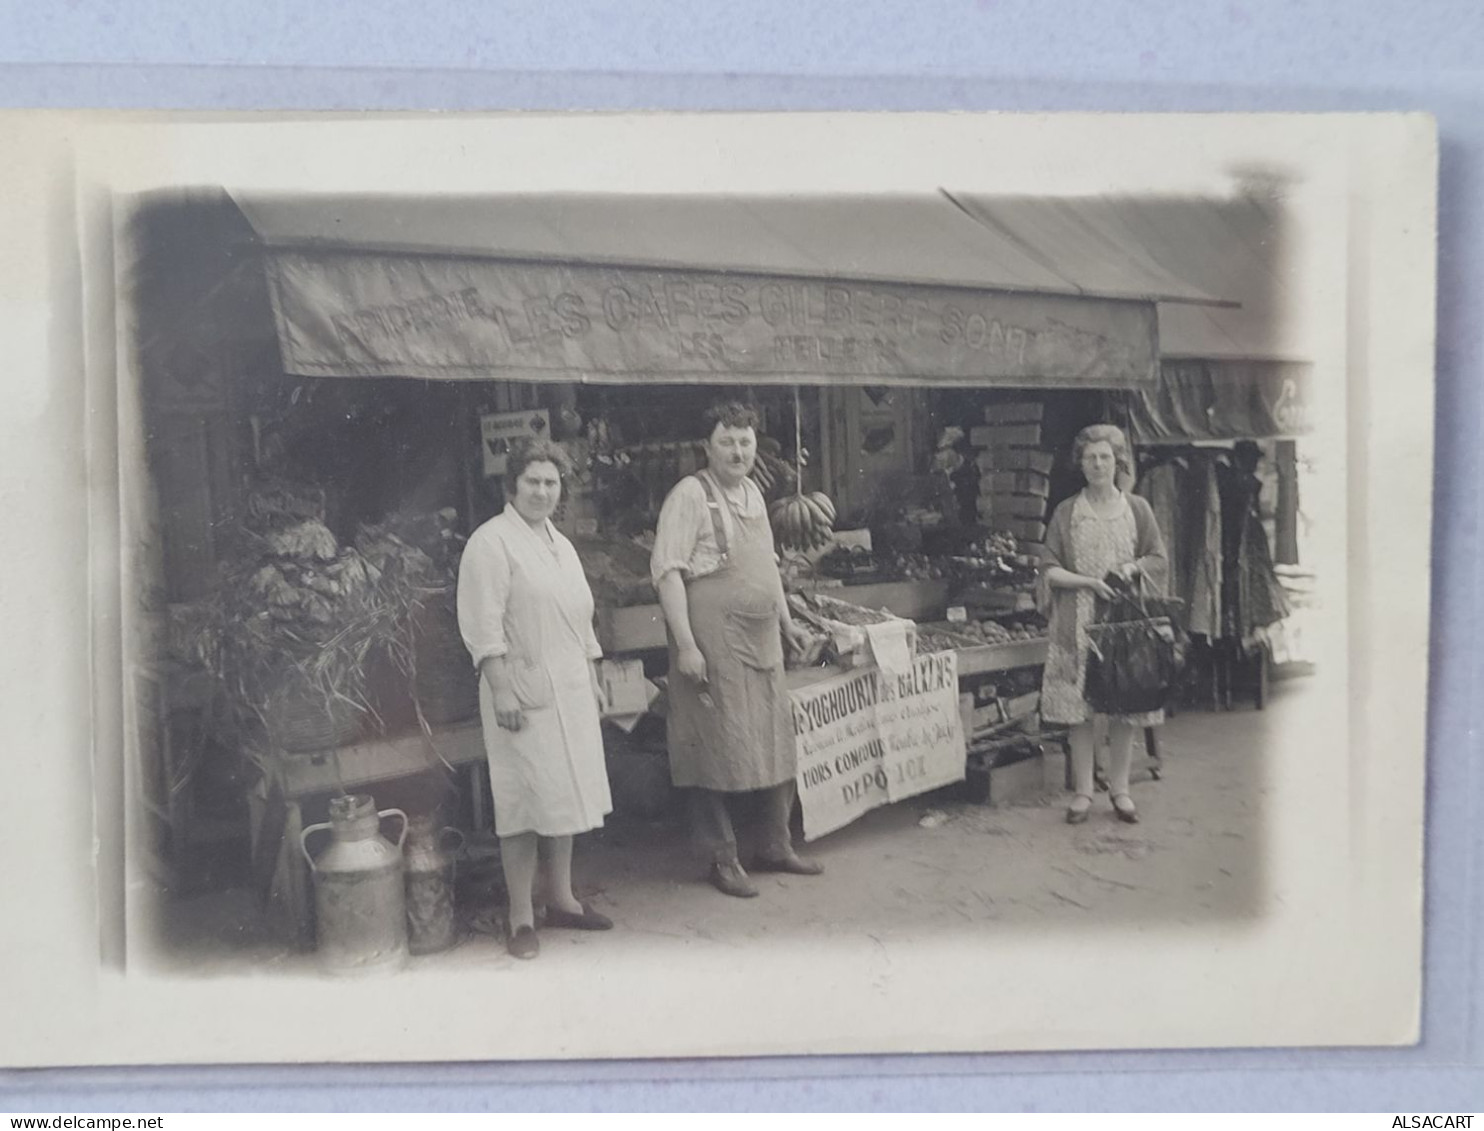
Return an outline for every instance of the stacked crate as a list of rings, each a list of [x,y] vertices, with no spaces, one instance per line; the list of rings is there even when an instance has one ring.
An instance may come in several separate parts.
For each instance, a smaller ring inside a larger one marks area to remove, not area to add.
[[[1027,553],[1036,553],[1044,540],[1053,456],[1040,449],[1044,407],[1039,401],[994,404],[984,408],[984,425],[970,429],[970,444],[975,447],[980,486],[977,507],[982,524],[1013,535]]]

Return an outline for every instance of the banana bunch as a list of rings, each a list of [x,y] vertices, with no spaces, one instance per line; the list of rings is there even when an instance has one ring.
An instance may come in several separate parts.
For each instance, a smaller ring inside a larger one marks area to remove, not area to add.
[[[797,486],[797,474],[791,464],[778,457],[759,450],[750,475],[758,485],[765,498],[778,498],[794,492]]]
[[[786,550],[818,550],[831,541],[836,513],[833,503],[822,491],[808,494],[798,493],[776,501],[768,508],[777,543]]]

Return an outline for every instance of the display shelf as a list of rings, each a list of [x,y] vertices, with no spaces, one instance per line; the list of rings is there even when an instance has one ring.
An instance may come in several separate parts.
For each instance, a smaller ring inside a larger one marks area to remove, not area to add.
[[[1001,644],[976,646],[959,650],[958,670],[960,678],[968,676],[1025,667],[1045,666],[1049,641],[1044,638]]]
[[[869,609],[884,609],[896,616],[915,621],[940,620],[948,604],[949,582],[942,579],[915,580],[880,582],[858,585],[801,585],[801,591],[813,591]]]

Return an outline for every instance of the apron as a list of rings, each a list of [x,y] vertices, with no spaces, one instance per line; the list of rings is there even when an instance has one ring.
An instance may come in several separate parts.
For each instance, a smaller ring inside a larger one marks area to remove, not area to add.
[[[706,663],[708,682],[704,686],[678,673],[678,650],[672,633],[668,636],[670,661],[668,739],[672,778],[676,786],[735,792],[769,788],[794,779],[796,767],[792,719],[784,676],[784,658],[779,622],[779,578],[767,512],[748,518],[733,515],[734,540],[728,546],[718,508],[723,504],[707,473],[697,473],[705,491],[723,563],[717,571],[689,582],[686,589],[690,626]]]

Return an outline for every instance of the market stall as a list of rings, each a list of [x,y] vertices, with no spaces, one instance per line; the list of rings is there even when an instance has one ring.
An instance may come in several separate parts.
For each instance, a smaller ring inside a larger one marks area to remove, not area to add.
[[[263,469],[289,448],[343,488],[317,511],[268,528],[339,535],[290,572],[293,585],[371,565],[375,595],[401,577],[417,591],[415,632],[389,636],[392,666],[412,692],[395,710],[369,685],[346,697],[361,705],[359,730],[329,734],[315,750],[265,728],[256,751],[255,826],[263,851],[314,791],[390,779],[402,768],[478,765],[468,750],[473,710],[466,686],[430,678],[458,648],[445,603],[460,537],[499,509],[503,445],[525,430],[567,443],[579,468],[558,522],[578,547],[599,604],[599,635],[619,680],[640,694],[615,721],[624,757],[644,758],[645,685],[664,685],[664,625],[646,574],[658,503],[675,481],[700,465],[693,441],[700,410],[722,390],[757,404],[764,418],[757,481],[771,501],[795,616],[816,630],[818,649],[792,659],[798,709],[863,679],[873,691],[852,693],[884,735],[899,725],[882,704],[920,693],[934,721],[913,758],[857,767],[856,793],[888,802],[1037,754],[1039,669],[1046,650],[1030,589],[1050,507],[1068,491],[1070,439],[1081,426],[1109,418],[1111,391],[1155,388],[1159,362],[1155,301],[1217,302],[1142,258],[1092,262],[1081,234],[1100,223],[1096,207],[931,200],[657,202],[595,198],[582,201],[231,201],[252,231],[232,269],[264,313],[278,372],[259,374],[255,395],[232,394],[243,472]],[[837,782],[826,803],[817,765],[804,757],[800,783],[813,836],[862,811]],[[381,443],[412,477],[367,473],[365,491],[353,482],[366,443]],[[411,530],[433,513],[453,517],[431,544]],[[278,852],[276,885],[287,885],[295,854]],[[407,438],[398,426],[415,419],[422,434]]]

